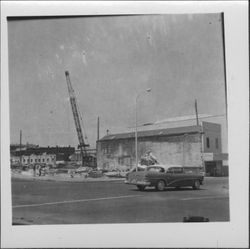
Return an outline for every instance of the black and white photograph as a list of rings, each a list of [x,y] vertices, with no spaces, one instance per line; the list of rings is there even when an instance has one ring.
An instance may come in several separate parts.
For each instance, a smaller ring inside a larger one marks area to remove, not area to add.
[[[147,226],[167,225],[169,229],[164,229],[160,234],[171,233],[171,225],[196,227],[229,226],[235,217],[232,207],[232,196],[235,192],[232,179],[234,172],[238,166],[231,162],[232,151],[230,143],[230,120],[234,119],[230,114],[232,92],[229,83],[234,79],[227,66],[228,55],[226,23],[228,19],[224,11],[158,12],[119,12],[101,13],[97,12],[49,15],[6,15],[8,78],[7,86],[8,98],[8,142],[4,146],[8,153],[7,164],[1,166],[8,170],[7,181],[9,185],[10,218],[8,226],[20,230],[69,225],[104,226],[107,233],[107,226]],[[213,245],[220,247],[220,241],[217,237]],[[157,232],[152,228],[152,237]]]

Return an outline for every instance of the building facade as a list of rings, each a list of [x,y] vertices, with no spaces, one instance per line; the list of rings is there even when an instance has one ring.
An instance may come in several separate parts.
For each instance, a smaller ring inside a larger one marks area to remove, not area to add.
[[[222,152],[221,130],[221,125],[213,123],[207,122],[202,122],[203,136],[202,150],[203,152],[203,159],[205,164],[206,174],[212,176],[228,175],[228,165],[223,164],[223,161],[227,161],[228,159],[228,154]]]
[[[40,147],[38,146],[34,147],[24,147],[20,150],[19,146],[14,149],[10,150],[11,155],[14,156],[20,157],[21,154],[21,156],[38,155],[47,154],[47,155],[51,154],[56,155],[57,162],[58,161],[67,161],[71,160],[68,158],[73,154],[75,153],[75,148],[70,146],[66,147],[58,147],[60,146],[53,147],[47,146],[49,147]]]
[[[200,138],[201,130],[201,126],[190,126],[186,127],[175,128],[144,131],[138,131],[138,157],[139,159],[144,156],[146,152],[150,150],[159,163],[168,165],[175,164],[183,164],[193,166],[194,164],[198,166],[202,166],[201,149],[201,142]],[[135,165],[135,133],[126,133],[124,134],[119,134],[107,135],[97,142],[97,166],[105,169],[125,167],[130,168]]]
[[[56,155],[54,154],[50,154],[44,153],[42,154],[38,154],[22,155],[21,157],[19,156],[11,156],[11,164],[20,164],[20,158],[21,160],[21,164],[24,165],[42,164],[51,165],[55,165],[56,161]]]
[[[223,174],[222,169],[222,163],[223,157],[221,151],[221,142],[220,125],[206,122],[202,122],[202,125],[189,126],[142,131],[138,131],[138,156],[139,160],[150,150],[160,164],[171,165],[180,165],[200,167],[205,166],[208,175],[216,175]],[[97,142],[97,167],[108,170],[117,169],[127,169],[132,168],[135,164],[135,135],[134,131],[129,133],[111,134],[105,136]]]

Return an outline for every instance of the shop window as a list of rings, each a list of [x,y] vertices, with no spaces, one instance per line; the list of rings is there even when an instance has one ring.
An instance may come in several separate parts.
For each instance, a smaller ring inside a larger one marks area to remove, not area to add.
[[[209,148],[210,148],[210,141],[208,137],[206,139],[206,147]]]
[[[219,149],[219,142],[218,138],[216,138],[215,143],[216,149]]]

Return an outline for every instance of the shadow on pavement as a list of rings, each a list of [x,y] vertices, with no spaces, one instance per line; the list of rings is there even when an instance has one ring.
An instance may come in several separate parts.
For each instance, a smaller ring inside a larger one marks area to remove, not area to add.
[[[132,191],[141,192],[175,192],[190,191],[203,191],[208,189],[205,189],[201,188],[203,189],[193,190],[192,188],[186,187],[188,188],[166,188],[165,190],[161,191],[159,191],[154,188],[146,188],[146,189],[142,191],[138,189],[134,188],[136,189],[131,189]]]

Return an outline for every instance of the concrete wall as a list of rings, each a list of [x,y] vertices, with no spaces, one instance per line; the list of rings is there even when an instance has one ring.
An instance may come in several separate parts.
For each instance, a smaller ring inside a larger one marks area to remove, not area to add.
[[[159,163],[167,165],[172,164],[194,166],[201,166],[201,147],[200,138],[199,134],[185,134],[187,135],[173,136],[158,137],[142,138],[138,139],[138,156],[139,160],[149,150],[151,150],[153,154],[157,159]],[[97,144],[97,166],[100,168],[110,169],[121,168],[131,168],[135,163],[135,144],[134,139],[122,139],[118,140],[114,140],[100,141]]]

